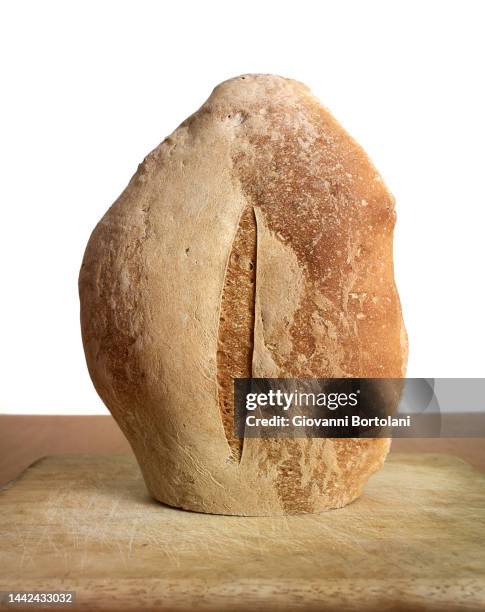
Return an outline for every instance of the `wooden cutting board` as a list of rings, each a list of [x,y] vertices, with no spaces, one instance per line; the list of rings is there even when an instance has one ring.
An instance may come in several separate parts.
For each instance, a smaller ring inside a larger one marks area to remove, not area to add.
[[[79,455],[51,456],[36,463],[0,493],[0,591],[76,590],[76,604],[56,609],[85,610],[295,610],[421,610],[452,611],[485,609],[485,476],[458,459],[444,455],[394,455],[390,456],[383,469],[370,480],[361,499],[345,508],[318,515],[270,518],[245,518],[196,514],[166,507],[149,498],[133,456]],[[4,609],[21,609],[10,605]]]

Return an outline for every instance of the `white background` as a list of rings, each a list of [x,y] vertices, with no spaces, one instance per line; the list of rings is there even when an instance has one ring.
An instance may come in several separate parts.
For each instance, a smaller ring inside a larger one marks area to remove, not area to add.
[[[306,82],[353,136],[366,148],[397,199],[398,221],[395,246],[396,275],[410,341],[409,376],[484,376],[484,162],[485,125],[484,64],[484,1],[401,1],[253,1],[53,2],[4,2],[0,11],[1,108],[0,113],[1,292],[0,307],[0,411],[18,413],[101,413],[106,411],[92,388],[85,365],[78,322],[77,277],[85,245],[96,222],[125,186],[142,158],[205,100],[219,81],[246,72],[276,73]]]

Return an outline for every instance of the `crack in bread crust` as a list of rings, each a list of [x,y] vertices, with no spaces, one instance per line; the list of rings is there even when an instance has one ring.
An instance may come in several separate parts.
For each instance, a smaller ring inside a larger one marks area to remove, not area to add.
[[[218,339],[217,364],[218,399],[226,437],[231,450],[233,459],[239,461],[242,452],[243,440],[234,436],[234,415],[233,382],[235,378],[250,378],[252,374],[252,364],[254,340],[256,259],[256,222],[252,206],[247,204],[242,212],[231,250],[225,275],[221,303]]]

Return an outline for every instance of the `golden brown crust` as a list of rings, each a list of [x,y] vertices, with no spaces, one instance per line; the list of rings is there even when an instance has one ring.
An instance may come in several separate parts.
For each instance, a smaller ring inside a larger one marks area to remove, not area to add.
[[[267,342],[266,347],[277,367],[277,371],[259,372],[260,376],[279,376],[300,378],[327,377],[399,377],[403,375],[403,355],[399,349],[402,330],[400,305],[394,284],[392,264],[392,235],[395,219],[393,199],[362,149],[349,137],[328,112],[303,89],[297,95],[292,110],[301,116],[301,121],[289,121],[287,100],[266,103],[264,130],[258,122],[254,130],[247,121],[244,145],[235,146],[235,164],[244,192],[256,208],[260,209],[269,230],[296,255],[305,280],[298,306],[288,321],[291,349]],[[280,462],[276,486],[287,513],[308,512],[311,483],[322,481],[322,463],[314,468],[312,478],[303,486],[300,454],[317,446],[310,440],[277,441],[277,447],[286,447],[287,458]],[[356,455],[377,461],[388,448],[388,441],[364,439],[360,440],[334,440],[333,445],[340,462],[346,464]],[[354,460],[352,470],[358,482],[360,465]],[[244,111],[248,117],[258,112],[258,108]]]
[[[403,377],[408,349],[392,267],[393,199],[364,152],[301,83],[269,75],[245,75],[218,85],[209,100],[146,159],[124,193],[104,217],[90,239],[80,277],[81,315],[87,361],[96,388],[130,440],[152,495],[169,504],[199,511],[235,514],[270,514],[314,512],[345,505],[357,497],[369,476],[382,464],[389,446],[389,440],[245,440],[244,446],[232,436],[232,376],[329,377],[334,376]]]

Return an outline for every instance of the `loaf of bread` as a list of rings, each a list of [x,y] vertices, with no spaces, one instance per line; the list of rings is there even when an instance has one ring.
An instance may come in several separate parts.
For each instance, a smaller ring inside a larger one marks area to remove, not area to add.
[[[393,198],[364,152],[302,83],[272,75],[245,75],[219,84],[205,104],[147,156],[125,190],[96,227],[88,243],[80,274],[81,324],[87,362],[94,385],[131,444],[151,495],[163,503],[195,511],[242,515],[313,513],[344,506],[359,496],[368,477],[381,466],[389,449],[389,439],[237,439],[233,431],[233,379],[240,377],[320,378],[327,377],[404,377],[408,343],[393,275],[392,240],[395,217]]]

